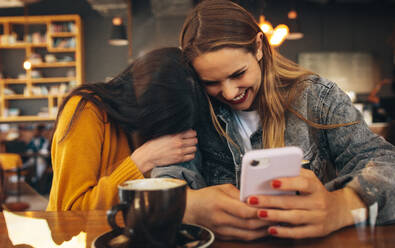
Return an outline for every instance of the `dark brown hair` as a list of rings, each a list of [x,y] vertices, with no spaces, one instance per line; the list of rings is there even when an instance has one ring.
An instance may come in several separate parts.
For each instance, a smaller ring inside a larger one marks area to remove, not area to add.
[[[64,107],[72,97],[77,96],[82,97],[76,108],[63,139],[67,134],[85,105],[90,102],[97,106],[107,117],[103,122],[108,121],[114,123],[129,135],[129,143],[131,147],[130,134],[137,130],[145,140],[155,138],[163,135],[177,133],[192,128],[195,120],[194,116],[196,104],[195,100],[192,96],[195,82],[194,72],[184,61],[180,48],[162,48],[150,52],[138,58],[120,74],[107,83],[101,83],[85,84],[73,90],[65,99],[60,107],[55,128]]]

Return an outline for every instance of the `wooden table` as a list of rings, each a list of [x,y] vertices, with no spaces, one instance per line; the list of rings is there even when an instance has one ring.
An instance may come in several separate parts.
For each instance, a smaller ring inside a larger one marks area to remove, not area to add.
[[[218,248],[231,248],[244,247],[248,248],[261,247],[325,247],[332,248],[343,247],[347,248],[352,247],[394,247],[395,243],[395,225],[389,225],[387,226],[377,226],[371,234],[369,227],[364,230],[358,230],[354,227],[345,228],[334,233],[324,238],[309,239],[301,240],[289,240],[285,239],[269,238],[258,241],[250,242],[238,242],[236,241],[228,242],[216,240],[211,247]],[[98,236],[110,230],[110,228],[107,224],[105,211],[92,211],[82,212],[78,211],[58,212],[50,212],[38,211],[36,212],[18,212],[17,214],[22,216],[45,219],[48,223],[53,241],[59,245],[77,235],[82,231],[87,233],[86,242],[86,247],[90,247],[93,240]],[[9,238],[7,229],[3,213],[0,213],[0,247],[13,247]],[[29,246],[17,246],[20,247],[31,247]],[[35,237],[38,239],[41,237]]]

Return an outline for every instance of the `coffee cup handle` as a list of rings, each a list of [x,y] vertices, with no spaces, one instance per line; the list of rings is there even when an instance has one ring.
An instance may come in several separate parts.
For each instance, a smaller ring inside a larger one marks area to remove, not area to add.
[[[111,209],[107,211],[107,220],[109,224],[112,228],[113,229],[120,229],[123,228],[119,226],[116,222],[115,217],[118,212],[123,210],[128,207],[126,203],[119,203],[111,208]]]

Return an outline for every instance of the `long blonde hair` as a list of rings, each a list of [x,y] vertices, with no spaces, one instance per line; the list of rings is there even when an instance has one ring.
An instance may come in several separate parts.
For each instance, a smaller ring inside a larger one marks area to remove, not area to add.
[[[191,62],[198,56],[204,53],[218,50],[225,47],[238,48],[243,48],[255,55],[258,49],[256,37],[261,30],[254,17],[246,10],[237,4],[227,0],[206,0],[198,4],[188,16],[185,21],[180,36],[180,45],[186,57]],[[334,128],[345,124],[325,125],[318,124],[308,120],[292,108],[291,104],[302,90],[304,86],[303,81],[307,76],[314,74],[282,56],[272,48],[268,41],[267,37],[263,34],[262,39],[262,49],[263,57],[259,62],[262,73],[262,82],[256,99],[257,107],[257,112],[259,113],[263,131],[262,138],[262,143],[265,148],[281,147],[285,145],[284,136],[286,124],[285,114],[287,110],[293,113],[299,118],[307,122],[308,124],[318,128]],[[225,132],[217,119],[209,99],[210,112],[213,124],[218,132],[233,144],[234,143]]]

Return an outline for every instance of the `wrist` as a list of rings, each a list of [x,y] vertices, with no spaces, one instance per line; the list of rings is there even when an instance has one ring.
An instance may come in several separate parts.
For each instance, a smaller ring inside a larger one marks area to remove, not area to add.
[[[130,156],[133,161],[142,173],[144,173],[150,170],[154,167],[153,163],[150,161],[149,156],[146,155],[144,151],[142,146],[141,146],[135,150]]]
[[[193,208],[194,210],[193,204],[194,206],[194,198],[196,191],[188,187],[187,188],[187,197],[186,208],[185,213],[183,218],[183,222],[188,223],[195,223],[194,213]]]
[[[340,217],[342,221],[341,226],[342,227],[351,225],[356,224],[361,221],[367,221],[367,209],[365,204],[358,195],[353,189],[348,187],[344,187],[344,188],[334,192],[336,192],[340,201],[338,205],[341,209],[338,210],[342,213]]]

